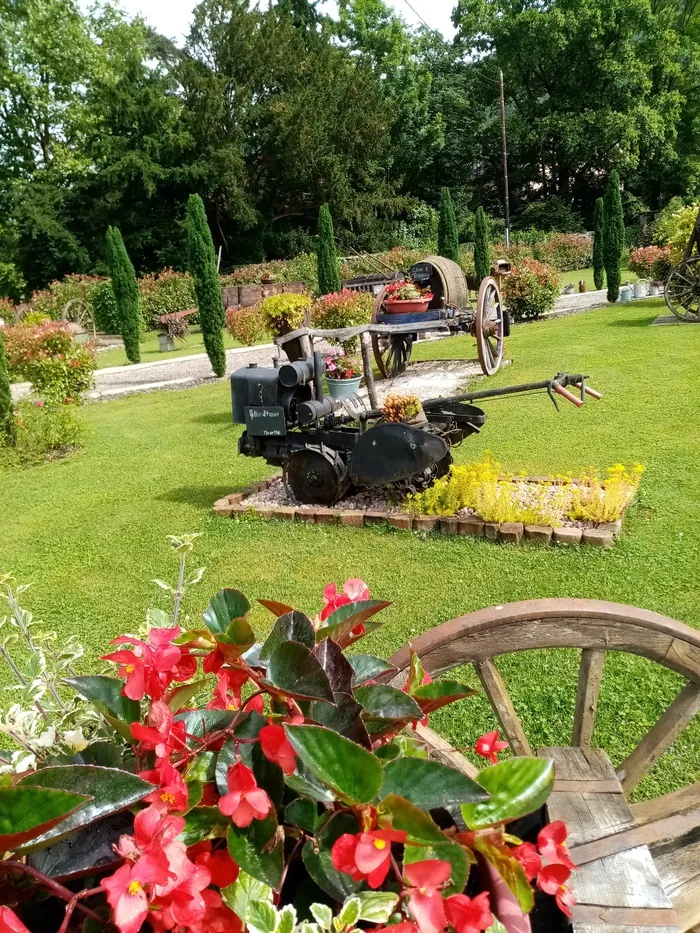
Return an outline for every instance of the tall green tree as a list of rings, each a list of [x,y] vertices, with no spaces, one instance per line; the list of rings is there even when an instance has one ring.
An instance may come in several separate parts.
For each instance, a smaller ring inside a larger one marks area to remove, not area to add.
[[[474,230],[474,257],[475,275],[477,286],[480,285],[481,281],[489,275],[490,268],[489,263],[489,252],[488,229],[484,208],[480,206],[477,210],[475,217]]]
[[[225,318],[221,287],[217,271],[217,264],[212,236],[207,219],[203,201],[199,195],[193,194],[188,198],[187,213],[187,239],[188,269],[194,281],[195,290],[205,348],[216,377],[223,377],[226,372],[226,357],[223,339],[223,330]]]
[[[605,214],[603,198],[598,198],[595,203],[594,220],[593,257],[593,270],[595,287],[598,291],[604,287],[604,271],[605,267],[604,252],[604,227],[605,223],[604,216]]]
[[[459,241],[454,209],[449,188],[442,186],[440,194],[440,205],[438,231],[438,254],[456,262],[459,262]]]
[[[6,356],[4,346],[4,337],[0,331],[0,443],[12,444],[14,439],[15,432],[14,429],[13,404],[11,395],[9,374]]]
[[[620,267],[624,243],[624,236],[625,232],[620,187],[620,179],[617,171],[613,171],[610,176],[604,199],[604,219],[603,252],[605,270],[607,282],[607,301],[612,302],[617,301],[619,296],[620,276]]]
[[[320,207],[318,220],[317,263],[319,287],[320,294],[324,295],[340,291],[341,285],[338,258],[335,243],[333,222],[328,204],[324,204]]]
[[[127,359],[132,363],[140,363],[140,326],[139,291],[134,269],[125,247],[121,233],[117,227],[108,227],[106,238],[106,249],[112,288],[116,302],[121,335],[124,343]]]

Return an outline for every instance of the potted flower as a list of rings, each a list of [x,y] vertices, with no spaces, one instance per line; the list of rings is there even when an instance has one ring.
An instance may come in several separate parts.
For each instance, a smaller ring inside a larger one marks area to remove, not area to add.
[[[383,411],[384,420],[391,422],[402,422],[412,424],[424,424],[427,420],[420,399],[414,394],[388,394],[385,400]]]
[[[195,308],[185,310],[162,315],[158,319],[158,338],[159,350],[163,352],[167,351],[171,351],[175,349],[175,340],[179,340],[184,341],[187,335],[189,327],[187,317],[197,312]]]
[[[359,363],[353,357],[347,356],[341,350],[324,358],[326,382],[329,395],[335,399],[347,398],[357,393],[362,377],[362,369]]]
[[[419,313],[427,311],[430,302],[434,296],[429,290],[420,288],[410,281],[392,283],[385,288],[384,306],[387,313]]]

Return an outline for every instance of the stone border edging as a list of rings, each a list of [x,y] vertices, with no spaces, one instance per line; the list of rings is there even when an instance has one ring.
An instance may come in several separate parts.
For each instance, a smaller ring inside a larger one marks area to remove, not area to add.
[[[241,491],[221,498],[215,502],[212,510],[215,515],[236,518],[251,513],[261,518],[317,524],[337,524],[347,527],[361,527],[371,525],[388,525],[398,530],[420,532],[438,532],[444,535],[463,535],[510,543],[519,543],[524,540],[544,546],[554,543],[566,545],[585,544],[610,549],[621,531],[622,519],[585,529],[569,526],[554,528],[548,526],[526,525],[520,522],[488,523],[476,516],[461,518],[454,516],[414,516],[400,512],[357,510],[343,510],[323,507],[303,508],[288,506],[245,505],[247,498],[267,488],[273,480],[260,480]],[[533,481],[542,481],[542,477],[532,477]]]

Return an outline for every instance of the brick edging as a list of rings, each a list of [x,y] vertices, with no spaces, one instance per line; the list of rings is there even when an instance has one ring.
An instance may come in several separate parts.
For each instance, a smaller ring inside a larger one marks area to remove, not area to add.
[[[586,544],[607,549],[612,547],[621,530],[622,520],[600,524],[594,528],[582,529],[569,526],[554,528],[547,526],[525,525],[519,522],[508,522],[500,524],[487,523],[477,516],[462,518],[451,516],[411,515],[399,512],[364,510],[342,510],[325,507],[304,508],[270,505],[246,505],[247,498],[269,487],[274,480],[261,480],[240,491],[221,498],[214,503],[213,511],[215,515],[235,518],[254,514],[261,518],[301,522],[309,524],[339,524],[346,527],[360,527],[380,524],[390,526],[398,530],[449,535],[462,535],[485,538],[506,543],[520,543],[524,540],[544,547],[554,543],[563,545]],[[543,481],[543,477],[533,477],[532,481]]]

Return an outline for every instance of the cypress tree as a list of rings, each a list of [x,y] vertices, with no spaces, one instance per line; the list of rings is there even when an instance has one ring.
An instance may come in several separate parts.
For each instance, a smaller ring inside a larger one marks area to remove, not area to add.
[[[335,244],[333,223],[328,204],[324,204],[320,207],[318,223],[317,258],[319,289],[321,295],[330,294],[341,290],[341,285],[338,260]]]
[[[603,251],[605,270],[607,282],[607,301],[614,302],[619,298],[620,275],[620,265],[624,242],[624,225],[620,189],[620,181],[617,171],[612,171],[604,199],[604,222]]]
[[[604,285],[604,203],[603,198],[598,198],[595,203],[594,218],[593,261],[594,286],[598,290],[602,289]]]
[[[13,415],[13,405],[10,387],[10,379],[4,345],[4,337],[0,331],[0,441],[12,445],[15,437],[15,427]]]
[[[489,275],[489,252],[488,231],[486,217],[482,207],[478,207],[475,218],[474,237],[474,261],[476,282],[478,287],[483,279]]]
[[[134,364],[140,362],[140,328],[139,291],[134,269],[127,252],[119,229],[115,227],[108,227],[106,238],[107,256],[112,288],[115,298],[121,335],[124,343],[127,359]]]
[[[449,188],[441,187],[438,232],[438,254],[459,263],[459,241],[454,210]]]
[[[223,377],[226,371],[226,358],[223,337],[225,315],[213,241],[207,220],[203,201],[199,195],[193,194],[188,198],[187,215],[187,233],[188,269],[193,278],[202,334],[206,351],[216,376]]]

